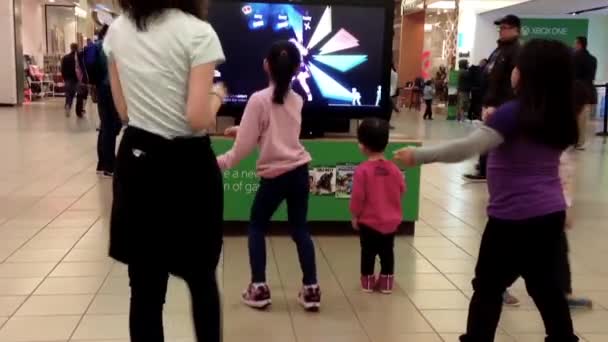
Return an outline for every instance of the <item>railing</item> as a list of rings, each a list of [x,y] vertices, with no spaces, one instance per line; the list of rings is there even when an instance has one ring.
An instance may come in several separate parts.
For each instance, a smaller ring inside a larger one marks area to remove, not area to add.
[[[608,83],[601,85],[595,85],[596,88],[604,88],[605,91],[603,116],[603,129],[602,131],[597,133],[596,136],[603,137],[608,137]],[[601,105],[601,100],[600,98],[599,105]]]

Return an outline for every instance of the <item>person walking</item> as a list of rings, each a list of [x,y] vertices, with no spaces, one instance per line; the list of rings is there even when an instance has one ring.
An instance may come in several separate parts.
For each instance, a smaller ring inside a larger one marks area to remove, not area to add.
[[[524,46],[512,75],[512,83],[517,95],[492,113],[483,126],[465,138],[434,147],[399,150],[394,157],[407,167],[435,162],[460,162],[478,153],[489,152],[488,174],[489,188],[488,222],[483,234],[473,282],[474,293],[471,299],[466,333],[459,339],[463,342],[486,342],[494,340],[501,313],[504,292],[520,275],[524,278],[528,292],[539,310],[544,323],[548,342],[577,342],[563,284],[558,280],[564,277],[563,261],[567,259],[567,249],[563,247],[567,205],[559,175],[560,159],[562,152],[579,141],[576,123],[576,104],[574,100],[574,68],[570,50],[561,42],[546,40],[533,40]],[[514,254],[513,245],[518,249]]]
[[[483,104],[482,118],[489,115],[495,111],[497,107],[512,99],[514,95],[510,81],[511,74],[520,48],[519,38],[520,38],[521,21],[516,15],[508,15],[494,23],[499,27],[499,35],[498,46],[488,59],[488,63],[484,69],[485,87],[482,91],[484,97]],[[479,157],[478,169],[476,173],[464,175],[465,180],[473,182],[481,182],[486,181],[487,156],[483,155]]]
[[[459,63],[458,86],[458,96],[457,121],[460,122],[464,121],[466,119],[465,114],[469,112],[471,100],[472,80],[471,74],[469,71],[469,65],[467,60],[460,60]]]
[[[194,327],[197,341],[218,342],[222,340],[220,299],[216,276],[223,240],[223,190],[222,177],[207,131],[215,127],[216,115],[227,93],[221,85],[213,85],[214,69],[225,57],[214,29],[205,21],[206,1],[196,0],[118,0],[124,13],[113,22],[103,42],[104,52],[107,57],[112,96],[121,119],[128,123],[118,153],[113,186],[114,194],[110,225],[110,257],[127,265],[131,291],[129,325],[132,342],[164,342],[163,309],[170,274],[183,278],[190,289]]]
[[[70,45],[70,52],[61,59],[61,72],[65,86],[65,113],[66,117],[70,117],[75,98],[77,100],[76,107],[76,113],[79,118],[83,117],[85,99],[82,88],[83,84],[82,82],[86,72],[83,62],[82,55],[79,51],[78,44],[74,43]]]
[[[585,87],[586,93],[585,108],[580,116],[578,121],[579,133],[579,141],[576,146],[576,149],[581,150],[585,149],[587,141],[587,128],[589,117],[593,111],[592,109],[597,103],[597,92],[594,86],[594,82],[596,77],[597,67],[597,59],[587,50],[588,42],[586,37],[581,36],[576,38],[574,58],[575,62],[575,78]]]
[[[271,306],[271,293],[266,276],[266,233],[273,215],[282,203],[286,201],[288,220],[291,226],[291,236],[296,245],[299,260],[303,275],[301,289],[298,295],[298,301],[306,311],[318,311],[321,304],[321,291],[318,283],[314,243],[310,235],[307,222],[310,187],[308,163],[313,159],[299,141],[302,118],[303,98],[292,90],[292,81],[301,63],[301,56],[297,47],[289,41],[280,41],[273,44],[264,62],[264,68],[268,76],[269,84],[266,88],[252,95],[247,105],[240,125],[227,129],[225,133],[230,136],[237,135],[232,149],[217,158],[222,170],[233,168],[258,146],[259,156],[257,163],[257,172],[261,179],[251,211],[251,217],[248,231],[249,255],[252,275],[250,283],[242,295],[243,303],[258,310]]]
[[[112,177],[115,169],[116,143],[117,137],[120,132],[122,125],[120,118],[115,106],[111,91],[108,67],[107,58],[103,50],[103,42],[109,28],[109,25],[104,25],[98,34],[98,41],[88,48],[88,54],[91,55],[88,67],[90,81],[94,86],[97,93],[97,102],[100,125],[98,133],[97,149],[98,157],[97,172],[101,175],[107,177]]]

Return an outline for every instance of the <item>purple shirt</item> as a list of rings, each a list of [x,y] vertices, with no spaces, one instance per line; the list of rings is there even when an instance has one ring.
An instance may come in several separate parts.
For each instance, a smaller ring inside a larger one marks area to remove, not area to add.
[[[523,220],[566,210],[566,204],[559,175],[560,158],[562,151],[553,147],[534,142],[521,136],[518,126],[517,118],[519,107],[518,102],[512,101],[502,105],[491,117],[485,125],[497,131],[506,141],[488,155],[487,175],[490,198],[488,209],[488,215],[495,218],[509,220]]]

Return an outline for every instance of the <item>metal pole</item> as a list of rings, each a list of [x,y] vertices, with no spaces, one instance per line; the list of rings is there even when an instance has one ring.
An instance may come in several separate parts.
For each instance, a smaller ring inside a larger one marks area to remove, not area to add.
[[[603,131],[596,134],[596,136],[603,137],[608,137],[608,83],[604,85],[605,91],[604,104],[604,108],[603,115],[604,113],[603,122]],[[599,101],[599,105],[601,105],[601,101]]]

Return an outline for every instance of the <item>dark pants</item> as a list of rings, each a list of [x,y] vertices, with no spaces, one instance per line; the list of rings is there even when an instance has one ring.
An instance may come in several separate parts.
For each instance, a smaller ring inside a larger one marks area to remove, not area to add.
[[[478,174],[485,177],[487,173],[487,160],[488,156],[486,155],[480,155],[478,163],[479,170],[478,168]]]
[[[424,119],[432,119],[432,114],[433,116],[432,109],[432,99],[428,100],[425,100],[426,108],[425,107]]]
[[[130,333],[132,342],[164,342],[163,311],[169,276],[169,272],[160,270],[145,264],[131,264],[128,269],[131,289],[130,312]],[[215,269],[206,269],[202,266],[198,273],[183,278],[190,290],[191,298],[192,312],[197,341],[208,342],[221,342],[221,329],[220,298],[216,280]]]
[[[376,256],[379,256],[381,265],[381,275],[394,275],[394,246],[395,234],[383,234],[370,227],[364,225],[360,225],[361,263],[361,275],[365,276],[374,275],[374,269]]]
[[[122,125],[113,101],[110,86],[101,86],[97,87],[98,95],[98,109],[100,120],[100,128],[98,134],[97,150],[98,154],[98,162],[97,171],[114,172],[115,167],[116,145],[116,141]]]
[[[84,90],[80,90],[85,86],[76,81],[65,81],[65,99],[66,97],[65,105],[66,111],[71,111],[75,97],[76,99],[76,113],[79,118],[83,116],[85,102],[88,95],[88,91],[84,94]]]
[[[317,283],[316,265],[314,244],[310,235],[307,224],[309,188],[309,177],[308,166],[305,165],[272,179],[262,179],[251,210],[251,217],[249,229],[249,251],[252,274],[252,282],[257,283],[266,282],[266,249],[265,236],[273,215],[283,201],[287,203],[288,220],[291,227],[290,233],[296,245],[301,268],[303,272],[303,285],[312,285]]]
[[[571,271],[568,254],[569,252],[569,248],[566,231],[563,231],[560,245],[563,251],[564,251],[562,256],[557,262],[557,266],[561,271],[559,274],[560,279],[560,283],[562,287],[563,292],[567,295],[571,295],[573,293]]]
[[[506,289],[520,276],[524,278],[528,293],[533,299],[542,316],[547,336],[546,342],[575,342],[579,339],[574,335],[573,326],[568,305],[560,281],[562,270],[559,266],[560,261],[568,257],[563,247],[563,232],[565,220],[565,212],[553,214],[520,221],[502,220],[490,217],[483,235],[473,283],[474,293],[470,304],[467,328],[467,333],[461,337],[461,342],[490,342],[494,339],[502,308],[502,296]]]

